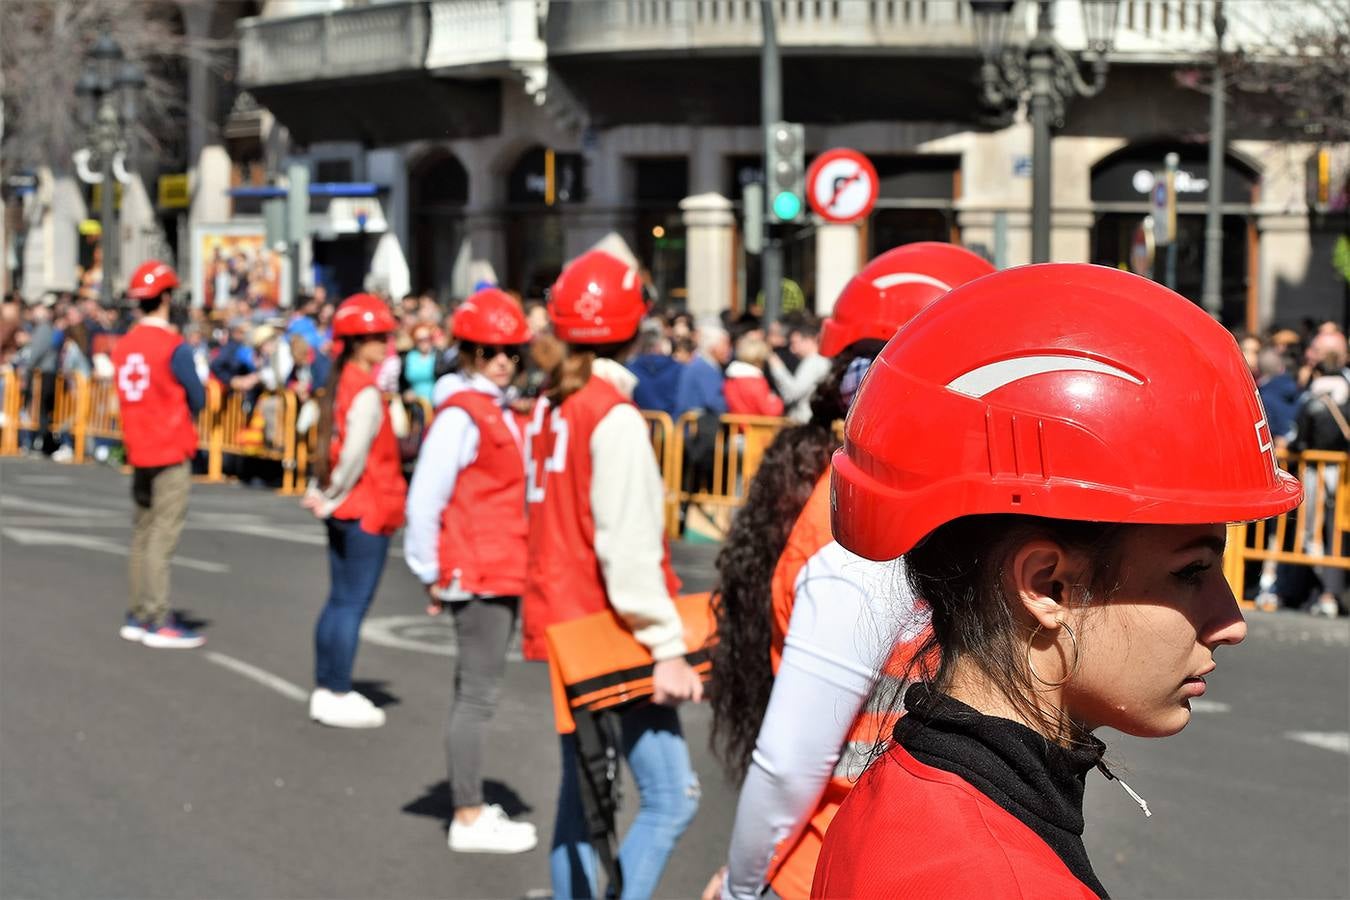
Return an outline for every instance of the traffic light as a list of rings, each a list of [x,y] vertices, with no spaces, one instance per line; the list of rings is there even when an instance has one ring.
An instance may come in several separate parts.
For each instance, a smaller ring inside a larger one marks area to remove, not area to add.
[[[804,216],[805,173],[804,156],[804,126],[798,123],[777,122],[771,125],[767,143],[768,155],[766,170],[766,179],[769,202],[768,214],[770,223],[785,223],[802,221]]]

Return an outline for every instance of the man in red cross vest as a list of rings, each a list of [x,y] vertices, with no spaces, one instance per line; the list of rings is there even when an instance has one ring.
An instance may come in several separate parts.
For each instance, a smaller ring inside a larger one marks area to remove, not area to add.
[[[122,638],[153,648],[193,648],[203,645],[205,639],[179,622],[169,608],[169,566],[186,518],[192,461],[199,442],[194,418],[205,404],[205,392],[195,370],[190,348],[168,320],[173,290],[180,284],[175,271],[166,264],[152,260],[138,267],[131,280],[127,295],[140,306],[141,320],[117,343],[113,358],[126,456],[133,470],[134,525],[129,560],[130,606],[120,632]]]

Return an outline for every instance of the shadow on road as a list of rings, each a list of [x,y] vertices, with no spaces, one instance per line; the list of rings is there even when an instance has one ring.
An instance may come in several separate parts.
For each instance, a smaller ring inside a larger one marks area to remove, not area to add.
[[[212,620],[200,617],[191,610],[185,609],[176,609],[172,611],[180,624],[187,629],[199,632],[203,631],[211,626]]]
[[[352,688],[370,700],[376,707],[381,708],[399,705],[402,701],[399,697],[388,692],[385,687],[389,682],[381,680],[374,681],[352,681]]]
[[[445,779],[427,787],[421,796],[404,806],[401,811],[407,814],[427,817],[439,820],[448,827],[454,811],[450,798],[449,784]],[[483,784],[485,804],[498,804],[509,817],[518,818],[533,811],[533,807],[524,801],[514,789],[504,783],[487,778]]]

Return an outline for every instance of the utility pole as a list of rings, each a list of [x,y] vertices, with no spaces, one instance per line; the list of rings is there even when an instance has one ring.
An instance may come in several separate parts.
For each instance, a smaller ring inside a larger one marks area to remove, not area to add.
[[[766,186],[770,184],[769,161],[772,155],[773,125],[782,118],[781,75],[781,62],[776,36],[776,26],[773,0],[761,0],[760,7],[763,35],[761,58],[761,110],[763,141],[764,174]],[[782,248],[772,235],[767,210],[762,217],[764,231],[763,247],[761,255],[761,270],[764,300],[764,321],[766,325],[779,319],[781,315],[782,261]],[[770,203],[773,191],[766,188],[762,195],[764,203]]]
[[[1052,5],[1048,0],[1039,0],[1037,30],[1028,47],[1028,72],[1030,84],[1030,112],[1033,132],[1032,225],[1032,263],[1043,263],[1051,261],[1052,178],[1051,111],[1053,100],[1054,55]]]
[[[1205,234],[1205,245],[1202,294],[1202,307],[1217,320],[1222,312],[1222,250],[1223,236],[1221,203],[1223,196],[1225,132],[1226,128],[1225,77],[1223,68],[1222,45],[1226,24],[1222,0],[1215,0],[1213,20],[1215,35],[1215,54],[1212,82],[1208,168],[1208,189]]]

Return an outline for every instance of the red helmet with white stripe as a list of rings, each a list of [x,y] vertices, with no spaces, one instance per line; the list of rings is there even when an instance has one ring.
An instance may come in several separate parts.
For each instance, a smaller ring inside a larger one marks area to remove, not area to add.
[[[548,301],[548,311],[557,337],[566,342],[578,344],[611,344],[628,340],[635,335],[648,307],[637,270],[617,257],[602,250],[594,249],[581,254],[566,266],[550,290]]]
[[[1299,480],[1279,470],[1267,421],[1255,385],[1233,337],[1193,303],[1152,281],[1110,268],[1078,264],[1046,264],[1007,270],[957,288],[921,312],[883,350],[864,381],[847,417],[844,447],[833,457],[833,532],[843,547],[873,560],[902,556],[939,525],[967,515],[1013,513],[1072,520],[1149,524],[1203,524],[1264,519],[1296,507],[1303,496]]]
[[[377,297],[369,294],[362,293],[350,296],[341,303],[335,312],[333,320],[333,338],[346,338],[367,335],[391,334],[398,329],[398,324],[385,303]]]
[[[148,260],[139,266],[132,275],[126,295],[137,301],[155,299],[164,293],[178,287],[180,282],[174,269],[167,264],[157,260]]]
[[[993,266],[977,254],[956,245],[938,242],[918,242],[894,248],[875,257],[847,283],[836,302],[832,314],[822,325],[820,353],[827,357],[836,356],[852,343],[865,339],[887,340],[923,308],[953,288],[996,271]]]
[[[531,336],[524,314],[516,300],[500,288],[488,287],[474,293],[455,309],[451,322],[451,330],[454,338],[479,344],[496,345],[515,345],[528,343]]]

